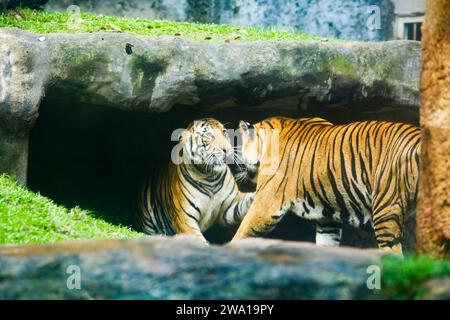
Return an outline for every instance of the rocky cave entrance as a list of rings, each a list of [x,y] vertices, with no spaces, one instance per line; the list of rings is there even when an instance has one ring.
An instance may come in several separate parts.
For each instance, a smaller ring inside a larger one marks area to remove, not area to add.
[[[310,116],[318,116],[323,117],[335,123],[342,123],[365,119],[377,119],[394,120],[414,123],[418,120],[407,110],[400,112],[387,108],[376,108],[377,112],[372,112],[370,106],[363,112],[342,107],[317,107],[314,112],[295,108],[284,108],[280,106],[270,108],[246,107],[234,107],[207,111],[180,105],[165,113],[155,114],[121,110],[105,106],[84,104],[57,92],[49,92],[40,105],[38,119],[30,137],[28,172],[28,185],[31,190],[36,191],[52,199],[57,203],[69,207],[79,206],[92,211],[94,215],[116,224],[130,225],[131,221],[126,213],[131,203],[135,201],[137,192],[150,168],[160,166],[166,158],[175,142],[170,141],[171,134],[174,129],[186,127],[190,121],[206,117],[214,117],[233,129],[241,118],[252,123],[273,115],[281,115],[293,117]],[[289,240],[314,241],[314,224],[292,215],[288,215],[268,237]],[[350,229],[344,232],[343,243],[356,246],[371,246],[376,243],[362,231]],[[215,227],[206,233],[207,239],[214,243],[222,243],[230,240],[235,230]]]

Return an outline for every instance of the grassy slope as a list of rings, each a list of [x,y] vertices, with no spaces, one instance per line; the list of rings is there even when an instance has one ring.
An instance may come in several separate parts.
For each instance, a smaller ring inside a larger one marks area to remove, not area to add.
[[[57,205],[47,198],[32,192],[23,187],[18,185],[5,175],[0,175],[0,244],[11,243],[45,243],[66,240],[100,238],[125,238],[141,236],[143,235],[133,231],[125,227],[113,225],[103,220],[94,218],[86,211],[79,208],[67,209]]]
[[[154,36],[180,36],[189,40],[202,41],[244,41],[267,40],[297,40],[320,39],[301,34],[284,32],[273,29],[251,28],[246,28],[224,25],[205,24],[195,23],[163,21],[129,17],[123,18],[91,14],[87,13],[81,13],[80,20],[70,17],[69,13],[63,12],[53,12],[35,11],[28,9],[20,9],[17,11],[12,11],[4,13],[0,13],[0,27],[15,27],[35,33],[46,33],[65,32],[72,33],[95,32],[123,32],[137,35]],[[79,21],[79,23],[72,23],[72,21]]]

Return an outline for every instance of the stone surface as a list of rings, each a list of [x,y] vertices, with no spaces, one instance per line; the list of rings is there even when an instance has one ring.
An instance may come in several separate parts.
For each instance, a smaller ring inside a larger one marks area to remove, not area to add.
[[[450,278],[446,278],[448,279],[433,279],[426,282],[424,286],[425,294],[422,299],[433,300],[450,300]]]
[[[432,254],[440,256],[450,256],[450,139],[450,31],[450,2],[443,0],[435,0],[428,3],[427,16],[423,30],[423,59],[421,89],[421,99],[420,120],[422,128],[422,143],[420,191],[419,210],[417,216],[417,248],[419,252]]]
[[[122,16],[133,16],[156,19],[165,19],[179,21],[191,21],[244,26],[271,27],[285,30],[302,32],[311,35],[344,39],[359,40],[387,40],[393,38],[394,6],[391,0],[321,0],[317,1],[303,0],[267,0],[263,1],[247,0],[132,0],[128,1],[118,0],[85,1],[79,0],[49,0],[45,8],[49,10],[66,11],[70,5],[78,5],[82,12],[90,12],[102,14]]]
[[[28,150],[28,133],[35,121],[40,100],[44,92],[44,86],[48,78],[48,69],[43,64],[46,60],[39,48],[28,43],[12,34],[4,34],[0,31],[1,35],[0,46],[0,172],[6,172],[16,177],[18,181],[25,182],[26,177]]]
[[[180,21],[186,21],[190,20],[189,17],[190,8],[187,0],[108,0],[87,1],[79,0],[51,0],[43,7],[49,11],[65,11],[71,6],[75,5],[79,7],[81,12],[88,12],[107,15],[122,16],[146,18],[163,20]]]
[[[165,112],[177,105],[195,107],[202,110],[225,108],[248,108],[257,106],[261,108],[276,110],[286,109],[315,112],[321,108],[328,107],[336,111],[349,107],[352,113],[382,109],[386,107],[405,109],[417,114],[418,106],[418,86],[420,58],[420,43],[397,41],[378,43],[337,42],[310,41],[298,42],[279,42],[273,41],[226,43],[195,43],[172,37],[153,38],[139,37],[123,34],[59,34],[37,35],[14,29],[1,29],[0,34],[0,171],[10,173],[25,183],[28,132],[36,120],[40,98],[51,93],[82,103],[108,106],[124,110],[150,112]]]
[[[48,245],[0,246],[0,299],[65,299],[69,298],[86,299],[373,299],[379,297],[367,288],[367,266],[379,263],[381,255],[378,251],[347,248],[319,248],[312,244],[258,239],[249,239],[227,246],[206,246],[189,237],[166,238],[150,237],[145,239],[125,240],[106,240]],[[81,290],[71,290],[67,288],[68,270],[71,265],[80,267]]]

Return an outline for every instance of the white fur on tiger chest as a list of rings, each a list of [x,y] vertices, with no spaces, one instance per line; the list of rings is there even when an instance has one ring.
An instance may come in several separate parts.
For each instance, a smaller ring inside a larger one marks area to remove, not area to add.
[[[199,195],[201,199],[201,206],[200,208],[201,214],[198,220],[199,226],[201,231],[204,231],[210,228],[220,217],[222,213],[221,209],[228,206],[226,205],[234,200],[230,198],[230,190],[224,185],[220,190],[211,197],[208,197],[203,194]]]
[[[220,214],[219,210],[221,205],[224,200],[224,192],[219,192],[211,198],[208,199],[201,211],[201,216],[199,220],[199,224],[201,231],[205,231],[215,223]]]
[[[195,229],[199,228],[202,233],[208,229],[221,218],[222,212],[225,208],[229,207],[229,204],[235,200],[237,189],[237,186],[231,173],[232,172],[227,172],[223,181],[223,185],[219,188],[213,185],[209,186],[204,185],[204,191],[208,191],[205,193],[198,189],[189,190],[189,201],[194,204],[194,206],[188,205],[186,202],[184,209],[188,215],[187,223],[192,225],[190,226]],[[236,192],[232,193],[234,189]]]

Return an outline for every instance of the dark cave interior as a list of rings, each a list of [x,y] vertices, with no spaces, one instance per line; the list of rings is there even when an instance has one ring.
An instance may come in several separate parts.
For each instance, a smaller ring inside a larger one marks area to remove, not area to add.
[[[314,112],[295,109],[248,107],[237,107],[206,111],[189,106],[177,106],[168,112],[159,114],[143,113],[119,110],[105,106],[83,104],[73,99],[66,99],[62,94],[50,94],[40,103],[39,116],[30,138],[28,174],[28,185],[31,190],[36,191],[69,208],[76,206],[93,211],[94,215],[116,224],[130,225],[130,222],[125,213],[130,204],[136,199],[136,194],[150,167],[158,167],[165,155],[170,154],[170,148],[174,142],[170,141],[172,131],[177,128],[184,128],[192,120],[208,117],[213,117],[226,124],[230,128],[236,127],[238,120],[242,119],[251,122],[256,122],[270,116],[277,115],[296,117],[320,116],[334,123],[345,123],[360,120],[386,120],[407,122],[417,124],[417,115],[406,109],[401,111],[391,108],[375,108],[360,112],[346,108],[328,107],[316,108]],[[293,215],[287,215],[268,237],[289,240],[314,241],[315,229],[313,222],[305,221]],[[349,228],[344,231],[343,244],[364,247],[376,245],[374,239],[368,239],[367,232]],[[214,243],[223,243],[231,238],[234,230],[214,226],[206,235],[207,239]]]

